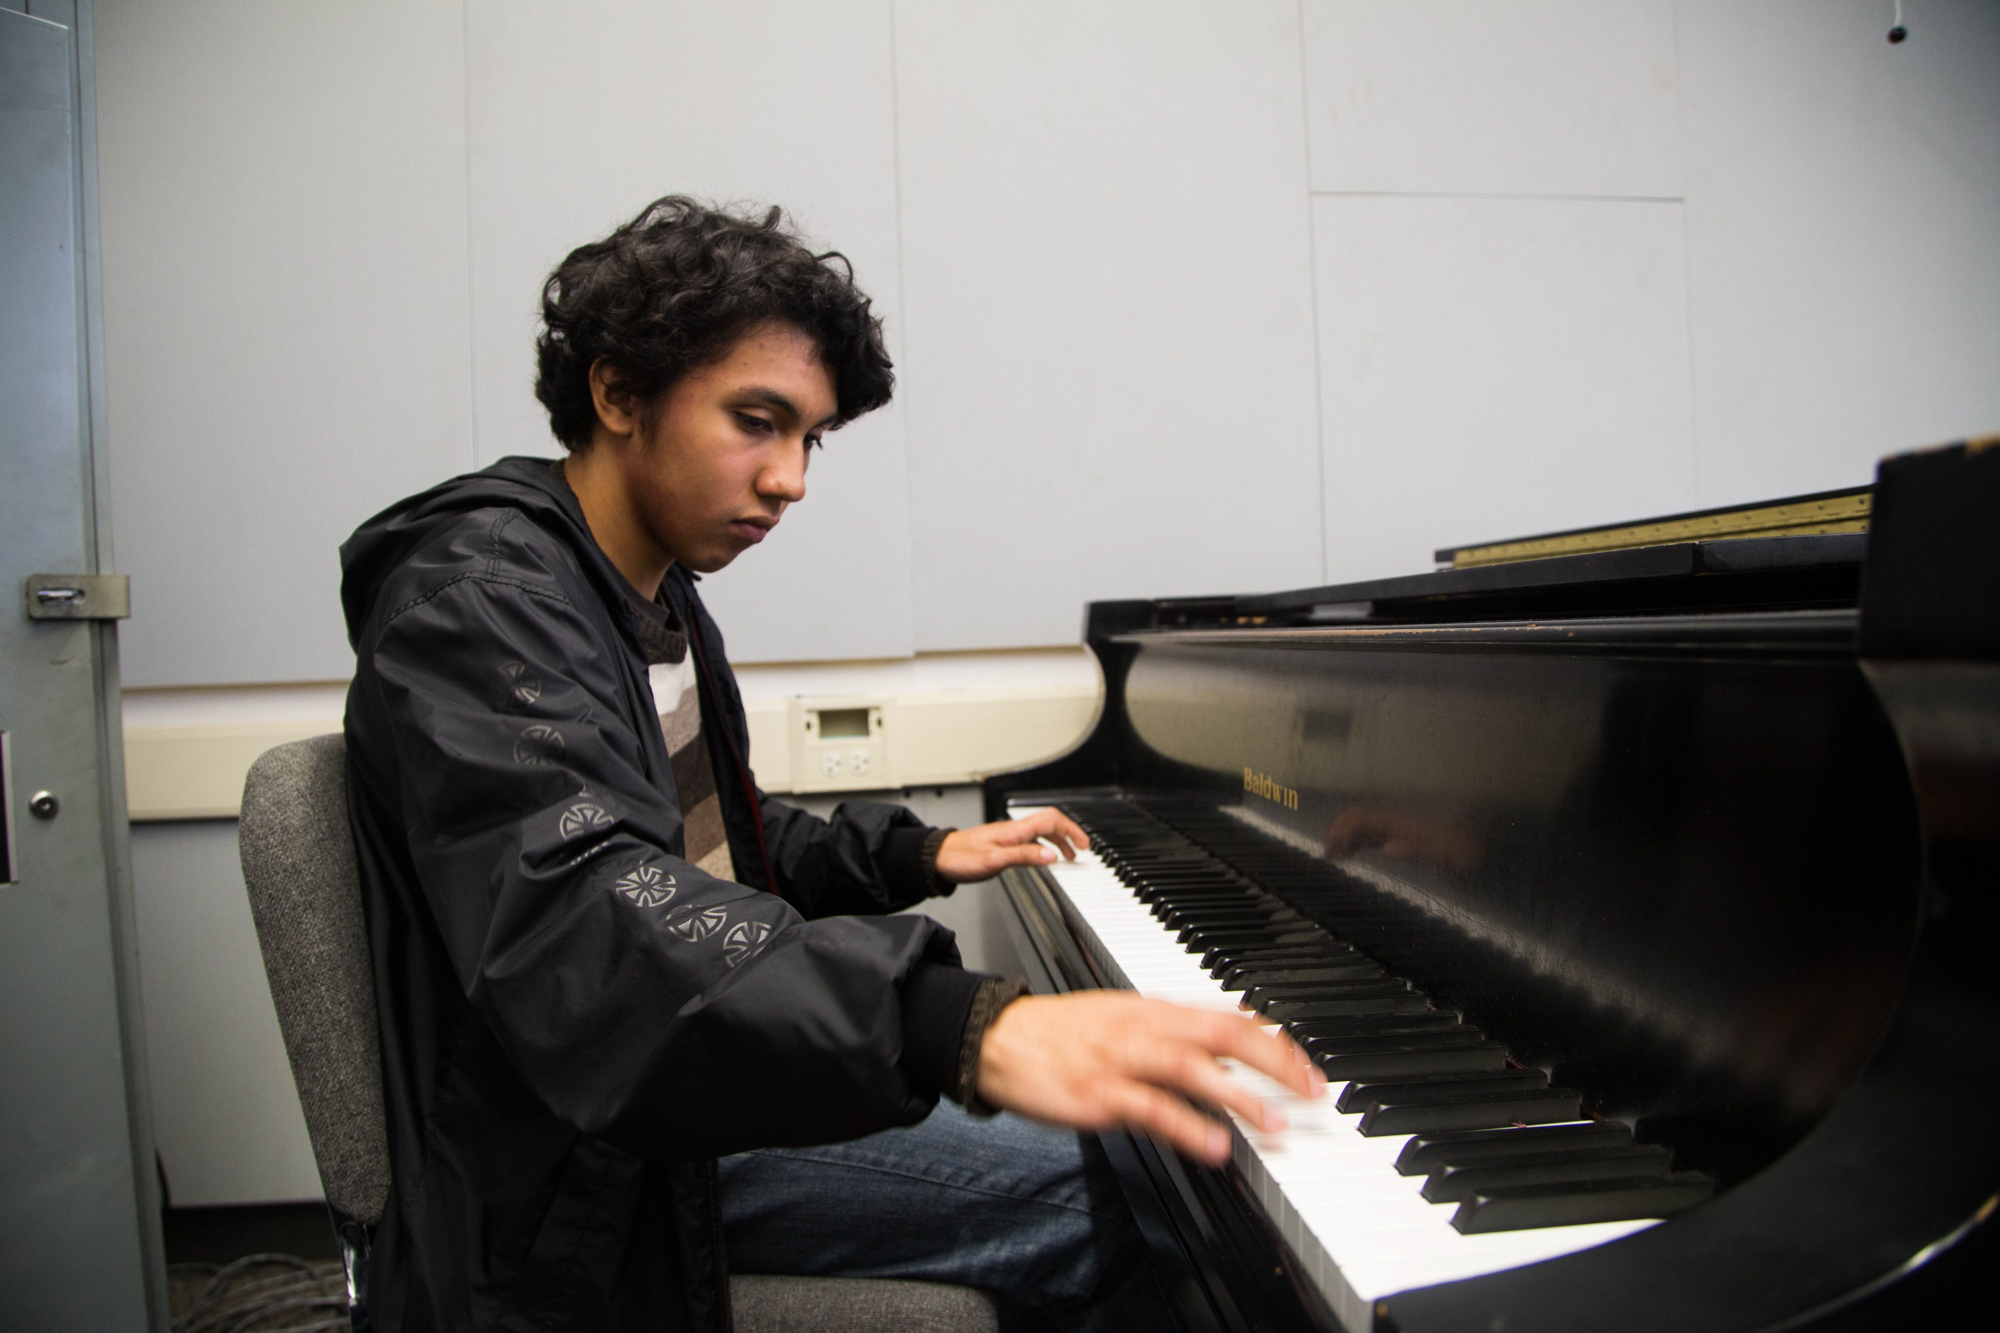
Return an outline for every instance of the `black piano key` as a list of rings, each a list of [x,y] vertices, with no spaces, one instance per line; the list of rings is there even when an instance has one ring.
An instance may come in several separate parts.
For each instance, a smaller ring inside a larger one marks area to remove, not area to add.
[[[1242,1002],[1254,1008],[1261,1008],[1269,1002],[1298,1002],[1399,995],[1413,990],[1408,982],[1393,976],[1312,983],[1284,983],[1252,987],[1246,993]]]
[[[1137,889],[1147,893],[1152,901],[1197,902],[1222,902],[1269,897],[1247,882],[1226,874],[1211,873],[1199,875],[1156,876],[1134,874],[1126,877]]]
[[[1597,1121],[1571,1124],[1552,1124],[1417,1135],[1403,1148],[1395,1164],[1400,1175],[1428,1175],[1442,1165],[1502,1160],[1510,1156],[1564,1147],[1583,1149],[1628,1146],[1633,1142],[1629,1127],[1619,1121]]]
[[[1312,965],[1330,958],[1346,958],[1350,951],[1337,942],[1316,944],[1245,948],[1223,948],[1206,950],[1202,957],[1203,967],[1218,979],[1233,967],[1252,964]]]
[[[1190,900],[1219,899],[1271,896],[1249,882],[1224,871],[1160,875],[1130,872],[1125,876],[1138,888],[1157,897]]]
[[[1259,931],[1235,929],[1204,930],[1198,927],[1185,928],[1176,937],[1183,946],[1191,946],[1191,951],[1205,952],[1211,949],[1230,947],[1247,947],[1263,944],[1275,945],[1288,943],[1299,944],[1315,943],[1331,938],[1314,926],[1304,924],[1291,927],[1274,927]]]
[[[1178,929],[1168,927],[1178,941],[1196,953],[1203,953],[1231,945],[1240,949],[1262,946],[1275,949],[1281,945],[1323,945],[1333,938],[1315,924],[1301,917],[1292,917],[1289,922],[1248,913],[1240,917],[1221,917],[1212,923],[1196,921]]]
[[[1548,1087],[1547,1075],[1541,1070],[1503,1070],[1497,1072],[1469,1074],[1451,1074],[1387,1081],[1354,1081],[1342,1090],[1335,1105],[1338,1111],[1351,1114],[1365,1112],[1371,1105],[1392,1101],[1407,1104],[1473,1099],[1488,1093]]]
[[[1187,934],[1192,938],[1192,932],[1232,932],[1239,933],[1278,930],[1298,931],[1316,929],[1312,923],[1293,914],[1265,913],[1253,911],[1236,911],[1228,913],[1165,913],[1158,916],[1163,928],[1178,935]]]
[[[1376,979],[1384,975],[1380,966],[1362,959],[1335,964],[1287,967],[1244,965],[1230,969],[1221,979],[1224,990],[1246,990],[1253,986],[1316,983]]]
[[[1507,1050],[1502,1043],[1480,1040],[1458,1043],[1413,1042],[1384,1039],[1379,1050],[1341,1050],[1335,1043],[1321,1042],[1307,1047],[1308,1053],[1330,1082],[1483,1071],[1503,1070]]]
[[[1553,1123],[1578,1119],[1580,1098],[1574,1091],[1557,1088],[1499,1092],[1438,1102],[1421,1098],[1374,1103],[1362,1114],[1359,1129],[1364,1136],[1375,1137],[1456,1129],[1492,1128],[1513,1124]]]
[[[1670,1217],[1712,1196],[1716,1182],[1699,1172],[1676,1172],[1663,1175],[1626,1180],[1560,1185],[1522,1186],[1475,1194],[1460,1204],[1451,1224],[1463,1234],[1478,1234],[1543,1227]]]
[[[1260,1011],[1273,1022],[1284,1024],[1302,1021],[1366,1015],[1389,1015],[1422,1013],[1428,1010],[1429,998],[1418,991],[1376,997],[1301,1001],[1271,1001],[1261,1006]]]
[[[1434,1203],[1461,1202],[1477,1193],[1490,1193],[1515,1187],[1631,1179],[1667,1173],[1672,1154],[1658,1145],[1633,1145],[1592,1151],[1559,1151],[1489,1163],[1445,1167],[1433,1172],[1421,1189],[1422,1197]]]
[[[1248,901],[1239,898],[1233,901],[1197,901],[1191,903],[1181,899],[1160,897],[1152,900],[1148,906],[1149,914],[1163,923],[1179,918],[1191,921],[1206,919],[1248,919],[1260,924],[1266,919],[1281,915],[1289,919],[1304,919],[1283,904]]]
[[[1224,915],[1294,910],[1282,901],[1246,891],[1237,890],[1226,893],[1187,894],[1183,893],[1140,892],[1136,895],[1146,903],[1151,914],[1162,919],[1173,913]]]
[[[1362,957],[1350,945],[1330,939],[1312,944],[1263,947],[1210,949],[1203,954],[1202,964],[1211,974],[1219,977],[1232,967],[1243,965],[1308,965]]]
[[[1352,1015],[1295,1020],[1285,1023],[1286,1031],[1300,1044],[1319,1039],[1342,1039],[1366,1037],[1391,1037],[1441,1033],[1481,1035],[1477,1028],[1463,1023],[1460,1014],[1446,1011],[1427,1010],[1414,1013]]]
[[[1131,874],[1126,874],[1119,877],[1142,901],[1150,903],[1216,901],[1241,901],[1257,895],[1257,890],[1248,883],[1221,875],[1197,877],[1189,876],[1161,878]]]
[[[1219,927],[1235,926],[1239,931],[1258,930],[1277,923],[1310,924],[1304,917],[1284,906],[1241,903],[1230,905],[1199,905],[1191,907],[1157,901],[1151,908],[1152,915],[1159,921],[1176,929],[1208,925]]]
[[[1222,910],[1234,907],[1288,908],[1290,904],[1247,885],[1217,885],[1188,890],[1174,888],[1162,890],[1149,883],[1147,888],[1155,890],[1151,901],[1154,912],[1170,909],[1203,910]]]
[[[1461,1023],[1446,1025],[1426,1024],[1419,1020],[1444,1016],[1428,1014],[1412,1016],[1390,1016],[1380,1020],[1378,1029],[1319,1031],[1336,1025],[1321,1023],[1293,1025],[1293,1037],[1309,1051],[1318,1050],[1331,1054],[1357,1054],[1392,1050],[1486,1043],[1487,1039],[1477,1027]]]
[[[1211,927],[1238,925],[1252,930],[1280,924],[1304,924],[1304,918],[1287,908],[1266,908],[1252,905],[1220,909],[1188,909],[1172,908],[1153,914],[1169,928],[1184,929],[1191,926]]]

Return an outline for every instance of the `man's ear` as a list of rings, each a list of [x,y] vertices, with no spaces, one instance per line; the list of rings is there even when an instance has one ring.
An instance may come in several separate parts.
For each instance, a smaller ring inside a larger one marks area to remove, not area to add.
[[[629,438],[639,434],[641,425],[638,407],[625,387],[621,373],[604,358],[599,358],[590,368],[588,375],[594,406],[600,429],[612,436]]]

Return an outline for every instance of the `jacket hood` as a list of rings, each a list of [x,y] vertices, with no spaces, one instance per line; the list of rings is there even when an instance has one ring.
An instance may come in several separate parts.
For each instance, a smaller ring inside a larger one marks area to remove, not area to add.
[[[522,511],[542,527],[566,539],[593,580],[606,592],[608,605],[617,606],[624,599],[615,593],[627,584],[593,539],[577,499],[549,459],[513,456],[473,473],[461,475],[395,504],[364,522],[340,548],[342,571],[341,598],[351,646],[357,649],[379,588],[399,564],[432,535],[465,514],[483,509],[510,508]]]

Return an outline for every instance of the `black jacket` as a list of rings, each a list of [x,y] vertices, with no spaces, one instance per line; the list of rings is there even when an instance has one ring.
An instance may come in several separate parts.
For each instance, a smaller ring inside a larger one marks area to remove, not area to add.
[[[394,1189],[371,1253],[372,1302],[381,1329],[722,1329],[728,1317],[712,1158],[753,1147],[836,1141],[922,1120],[951,1081],[977,975],[962,970],[950,932],[925,917],[880,915],[922,898],[924,825],[899,807],[848,802],[830,823],[762,796],[748,770],[745,714],[716,629],[684,571],[670,570],[665,592],[692,633],[704,724],[739,884],[710,877],[683,859],[683,828],[628,584],[594,543],[573,494],[546,460],[510,459],[407,500],[364,524],[343,547],[343,603],[358,663],[346,710],[350,803],[375,967]]]

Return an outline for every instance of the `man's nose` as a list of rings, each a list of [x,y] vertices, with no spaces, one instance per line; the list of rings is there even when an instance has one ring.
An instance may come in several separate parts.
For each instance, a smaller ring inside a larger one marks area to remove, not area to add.
[[[761,496],[793,504],[803,499],[806,493],[805,481],[807,450],[801,442],[797,447],[783,451],[782,456],[769,462],[759,475],[756,489]]]

